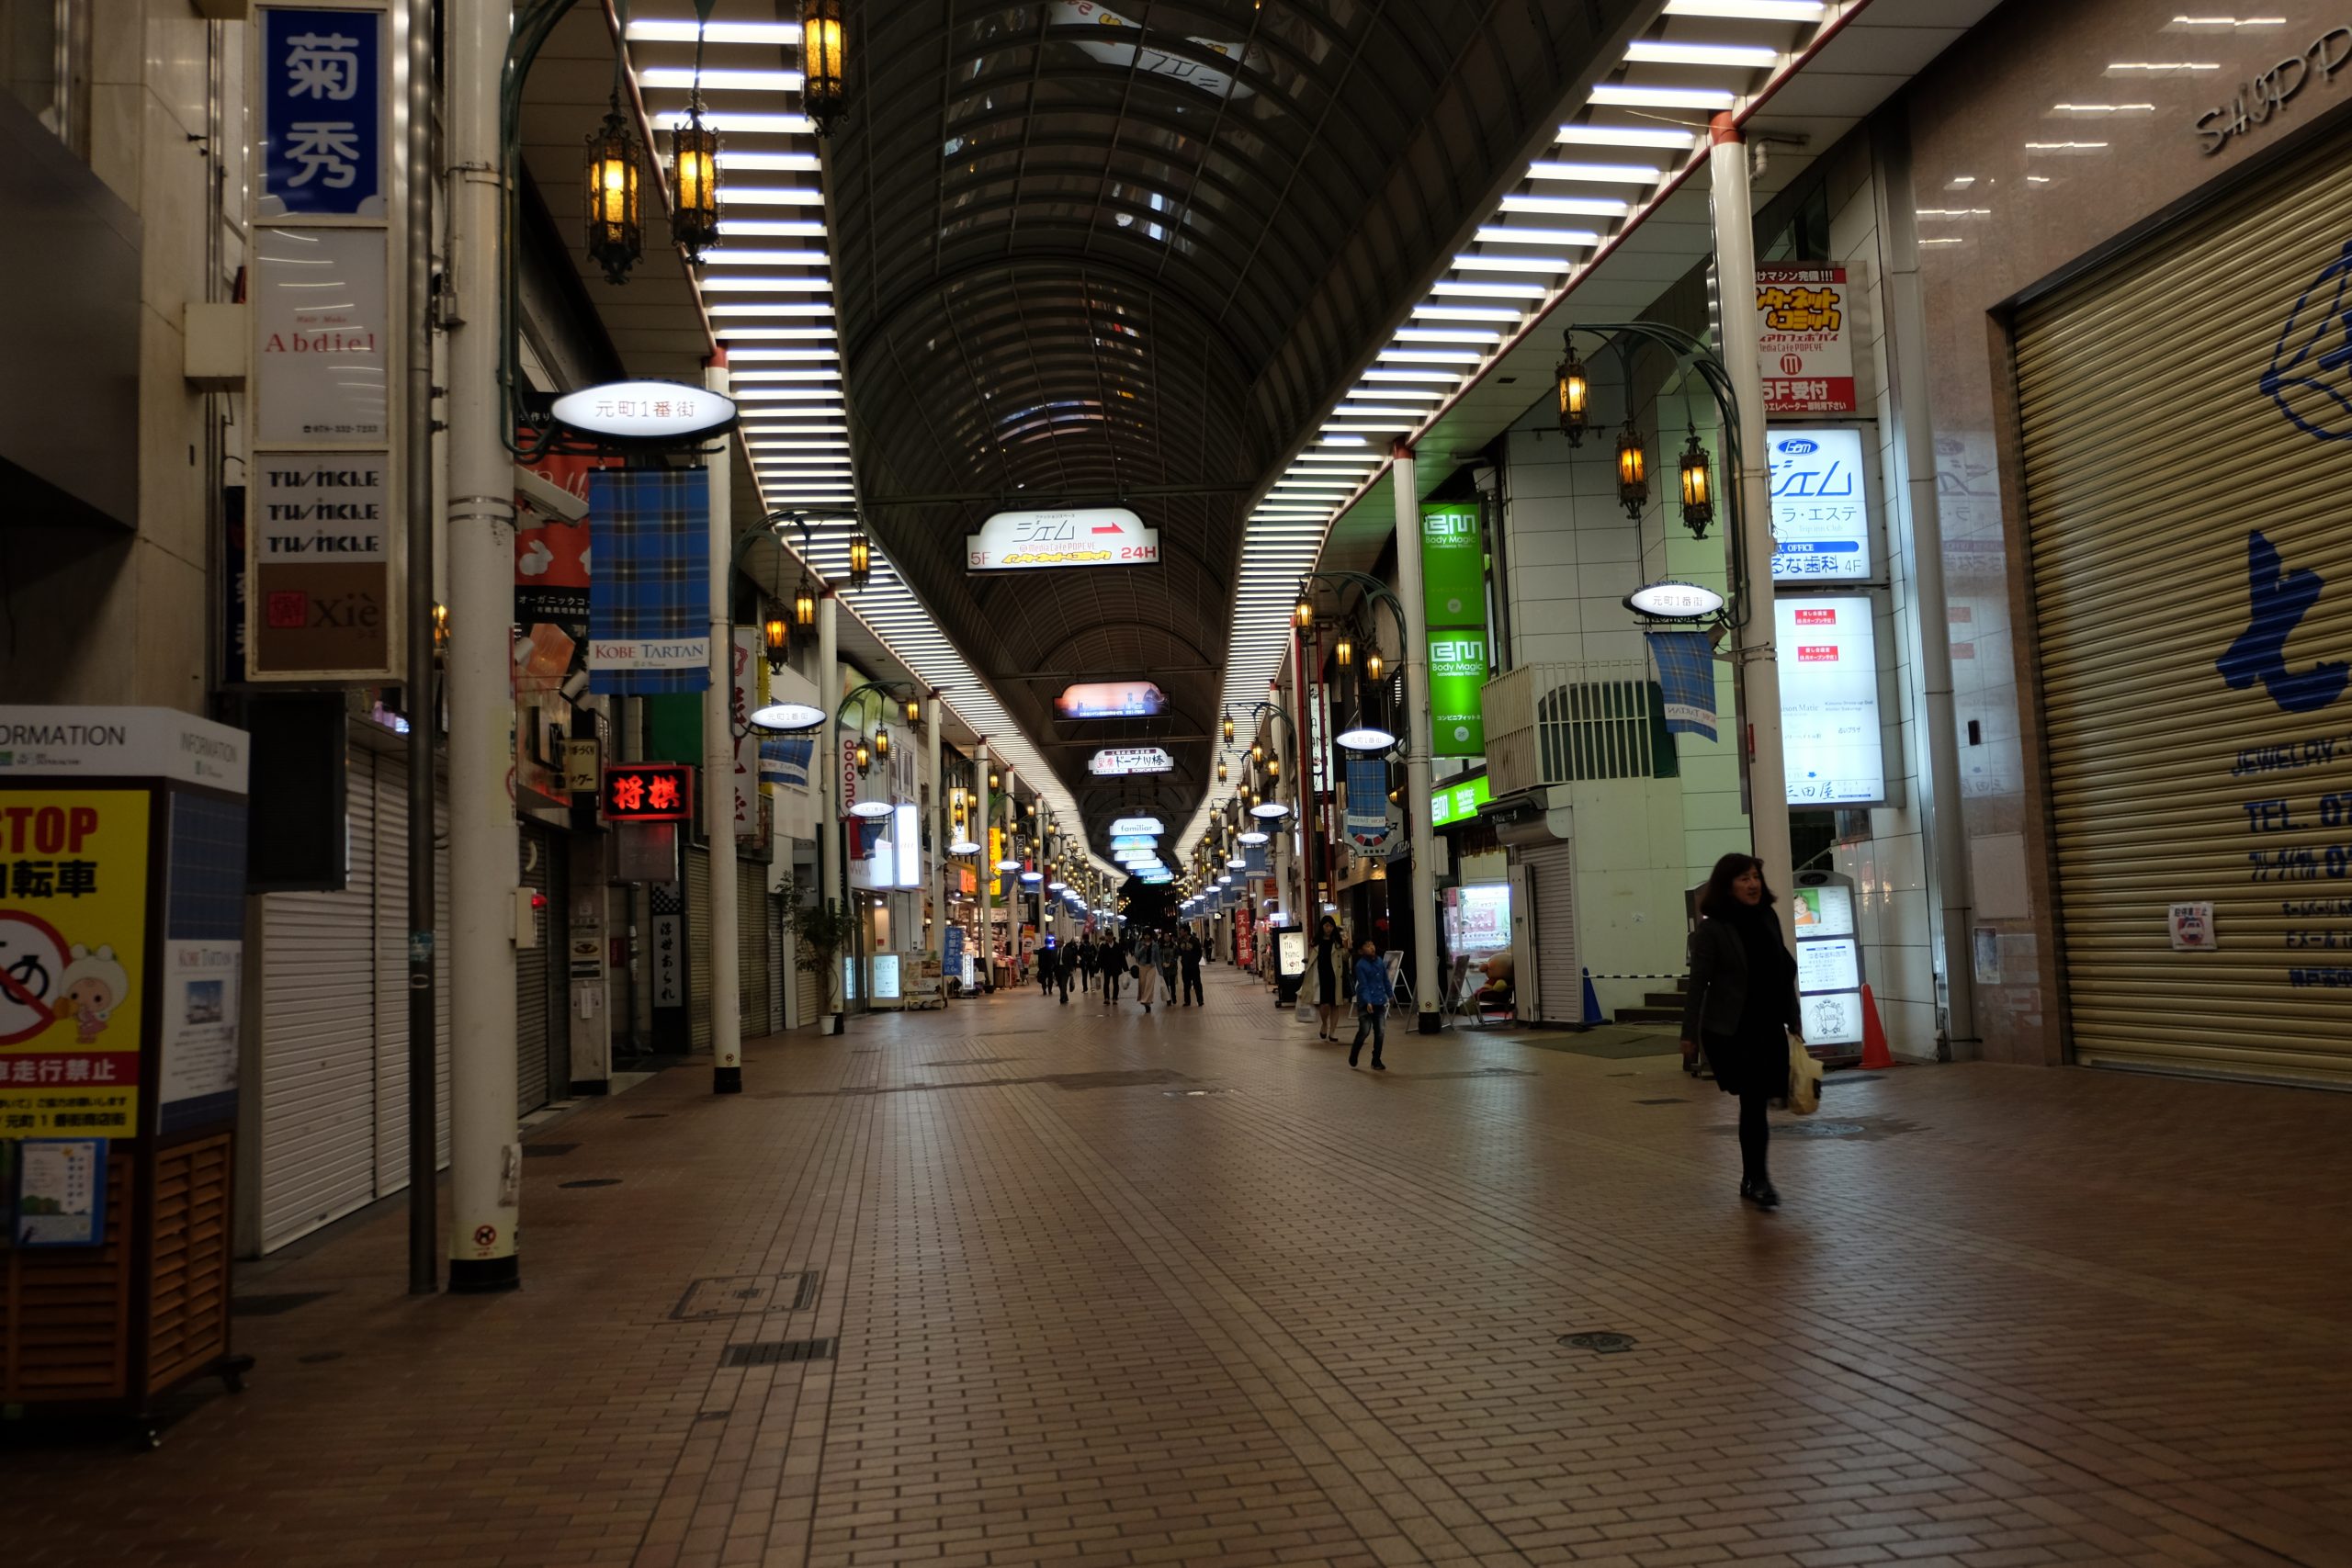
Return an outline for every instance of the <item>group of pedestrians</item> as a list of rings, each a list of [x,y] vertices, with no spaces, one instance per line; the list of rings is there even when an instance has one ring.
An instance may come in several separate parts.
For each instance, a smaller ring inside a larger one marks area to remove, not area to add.
[[[1099,988],[1104,1006],[1116,1004],[1127,981],[1135,983],[1135,998],[1148,1014],[1163,999],[1181,1006],[1204,1005],[1202,967],[1207,950],[1199,937],[1189,931],[1175,933],[1147,930],[1117,935],[1105,931],[1039,951],[1036,966],[1042,995],[1057,994],[1066,1006],[1074,979],[1082,993]]]

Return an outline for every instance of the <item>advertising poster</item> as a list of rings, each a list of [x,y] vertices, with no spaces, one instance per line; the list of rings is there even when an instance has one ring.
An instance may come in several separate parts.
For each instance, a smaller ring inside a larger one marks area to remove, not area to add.
[[[141,790],[26,790],[0,795],[0,870],[6,874],[6,898],[0,900],[0,1139],[70,1136],[107,1138],[136,1135],[141,1029],[152,978],[145,971],[150,796]]]
[[[256,444],[290,446],[376,445],[389,441],[388,352],[390,338],[386,247],[382,229],[271,229],[257,236],[252,287],[255,327],[257,392],[254,430]]]
[[[1424,502],[1420,507],[1424,604],[1430,641],[1429,681],[1434,757],[1478,757],[1484,755],[1483,688],[1489,674],[1483,541],[1476,505]]]
[[[1001,512],[988,518],[978,534],[967,536],[967,570],[973,572],[1100,566],[1155,565],[1160,558],[1158,530],[1146,525],[1136,513],[1123,508]]]
[[[237,1088],[239,993],[243,942],[232,941],[168,941],[164,944],[158,1098],[164,1106],[231,1094]]]
[[[1817,265],[1757,265],[1756,320],[1768,414],[1850,414],[1858,409],[1852,345],[1851,288],[1845,266]]]
[[[1866,597],[1778,599],[1774,605],[1789,806],[1797,807],[1855,807],[1883,803],[1886,795],[1871,600]]]
[[[104,1240],[106,1145],[97,1138],[26,1140],[18,1148],[13,1239],[17,1246],[26,1247],[95,1247]]]
[[[1434,756],[1472,758],[1484,756],[1483,689],[1489,673],[1485,629],[1434,629],[1430,630],[1429,686]]]
[[[247,495],[248,638],[251,672],[257,676],[319,671],[370,671],[388,668],[392,651],[391,576],[394,532],[389,460],[383,451],[254,453]]]

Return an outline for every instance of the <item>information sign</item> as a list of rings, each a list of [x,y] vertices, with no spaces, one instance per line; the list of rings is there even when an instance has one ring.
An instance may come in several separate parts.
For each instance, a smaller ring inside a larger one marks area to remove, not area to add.
[[[1158,716],[1165,710],[1165,695],[1156,684],[1148,681],[1084,683],[1069,686],[1056,699],[1057,716],[1067,719]]]
[[[1883,803],[1886,795],[1871,599],[1857,596],[1776,599],[1776,654],[1780,675],[1788,805],[1797,807],[1855,807]]]
[[[976,572],[1093,566],[1154,565],[1160,559],[1158,530],[1145,525],[1136,513],[1122,508],[1082,508],[1046,511],[1010,511],[990,515],[978,534],[967,536],[967,570]]]
[[[1098,776],[1119,776],[1164,773],[1173,771],[1173,759],[1167,750],[1159,747],[1106,748],[1094,753],[1089,762],[1090,773]]]
[[[1487,774],[1481,774],[1476,778],[1446,785],[1436,791],[1430,798],[1432,826],[1441,827],[1474,818],[1478,807],[1491,800],[1490,780]]]
[[[1755,313],[1767,413],[1849,414],[1857,410],[1852,344],[1851,289],[1847,267],[1825,265],[1757,265]]]
[[[1871,577],[1871,517],[1863,463],[1863,434],[1858,429],[1827,426],[1804,430],[1777,429],[1768,432],[1774,549],[1772,573],[1775,582],[1860,581]]]
[[[1483,628],[1430,630],[1429,685],[1434,755],[1443,757],[1479,757],[1485,751],[1482,694],[1489,673],[1486,633]]]

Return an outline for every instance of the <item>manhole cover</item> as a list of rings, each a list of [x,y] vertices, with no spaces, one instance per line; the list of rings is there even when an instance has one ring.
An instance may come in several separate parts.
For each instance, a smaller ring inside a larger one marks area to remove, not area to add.
[[[670,1316],[675,1321],[698,1321],[755,1314],[806,1311],[816,1302],[820,1275],[808,1269],[773,1276],[710,1277],[693,1280]]]
[[[235,1295],[232,1299],[231,1309],[232,1317],[257,1317],[280,1315],[331,1295],[332,1291],[267,1294]]]
[[[722,1354],[721,1364],[728,1367],[750,1367],[796,1363],[835,1359],[837,1341],[831,1337],[811,1339],[742,1343],[728,1346]]]
[[[526,1158],[560,1156],[574,1152],[580,1145],[576,1143],[562,1143],[527,1144],[524,1145],[523,1154]]]
[[[1599,1331],[1576,1333],[1560,1336],[1556,1342],[1565,1347],[1586,1349],[1597,1354],[1612,1354],[1628,1352],[1637,1343],[1633,1337],[1617,1332]]]
[[[569,1190],[592,1189],[621,1185],[621,1179],[582,1179],[558,1183],[560,1189]]]

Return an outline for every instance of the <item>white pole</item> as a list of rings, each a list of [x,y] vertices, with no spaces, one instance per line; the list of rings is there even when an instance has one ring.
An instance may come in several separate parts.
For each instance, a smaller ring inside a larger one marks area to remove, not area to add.
[[[926,699],[928,772],[931,803],[928,814],[930,847],[928,877],[931,925],[925,942],[926,950],[941,961],[942,998],[945,996],[945,933],[949,923],[945,890],[945,867],[947,838],[947,794],[942,771],[943,745],[943,705],[937,691],[931,691]]]
[[[980,912],[978,938],[980,982],[984,992],[993,984],[992,951],[993,903],[992,880],[996,874],[988,842],[991,806],[989,778],[990,765],[986,737],[980,737],[975,750],[976,803],[972,818],[974,836],[981,846],[976,858],[978,864],[978,884]]]
[[[1780,691],[1776,660],[1768,451],[1759,347],[1754,326],[1755,276],[1752,212],[1747,156],[1744,140],[1727,114],[1714,118],[1710,162],[1720,296],[1725,325],[1721,354],[1734,394],[1742,466],[1737,476],[1745,521],[1741,546],[1746,579],[1745,624],[1736,630],[1735,660],[1740,674],[1749,736],[1748,776],[1752,844],[1769,879],[1788,889],[1792,876]]]
[[[515,759],[515,709],[511,689],[514,558],[514,479],[501,376],[503,170],[500,134],[500,86],[511,25],[511,0],[480,0],[449,12],[450,242],[456,318],[449,334],[448,693],[452,1025],[450,1290],[468,1293],[510,1290],[520,1284],[516,1247],[521,1157],[517,1131],[516,967],[518,835],[506,782]]]
[[[1017,984],[1021,915],[1021,885],[1017,871],[1002,874],[1007,931],[1006,951],[1008,975],[1004,984]],[[1012,852],[1015,845],[1019,822],[1019,807],[1015,768],[1008,762],[1003,767],[1004,845],[1007,858],[1016,858]]]
[[[1392,451],[1392,482],[1396,498],[1396,532],[1398,558],[1398,595],[1405,608],[1406,645],[1399,657],[1405,703],[1409,723],[1406,812],[1412,847],[1411,914],[1414,946],[1414,987],[1419,1032],[1434,1034],[1440,1027],[1434,835],[1430,814],[1432,735],[1427,625],[1421,556],[1421,535],[1414,448],[1400,439]]]
[[[813,758],[820,772],[817,831],[820,849],[820,907],[834,905],[842,874],[839,830],[842,809],[840,795],[840,759],[834,713],[842,696],[838,654],[837,598],[829,586],[820,597],[819,610],[820,648],[818,662],[819,705],[824,713]],[[832,970],[822,977],[820,1005],[831,1021],[830,1032],[838,1034],[843,1026],[845,1005],[841,998],[840,955],[836,954]]]
[[[709,648],[710,683],[704,699],[703,817],[707,848],[707,905],[703,912],[711,967],[713,1093],[725,1094],[741,1091],[741,987],[735,809],[734,645],[732,612],[731,448],[728,436],[717,436],[707,457],[709,502],[708,542],[710,562]],[[725,350],[714,352],[705,369],[707,388],[723,394],[730,389]]]

